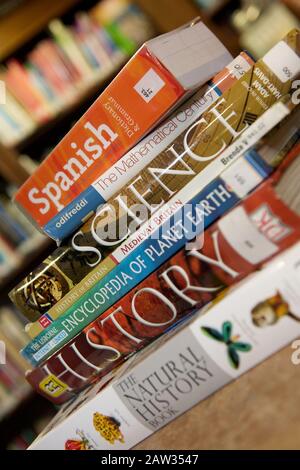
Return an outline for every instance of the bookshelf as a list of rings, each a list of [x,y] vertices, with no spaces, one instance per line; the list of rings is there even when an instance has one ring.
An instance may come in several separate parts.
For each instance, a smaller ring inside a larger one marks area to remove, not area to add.
[[[266,432],[272,429],[272,420],[267,408],[268,393],[275,393],[278,406],[288,392],[286,387],[276,394],[276,389],[295,381],[294,369],[288,368],[282,381],[272,380],[270,388],[262,388],[262,401],[250,401],[251,390],[261,384],[263,373],[254,371],[240,381],[229,386],[230,394],[227,388],[220,392],[218,398],[212,397],[137,447],[140,449],[165,448],[199,448],[199,442],[203,443],[203,448],[212,448],[218,441],[223,448],[229,448],[233,444],[235,448],[260,446],[261,442],[250,428],[254,423],[262,434],[265,426]],[[0,146],[0,173],[5,180],[18,186],[26,180],[28,173],[19,162],[19,153],[29,151],[34,145],[38,148],[67,121],[75,117],[78,112],[82,112],[88,103],[95,98],[121,67],[125,61],[124,57],[115,62],[111,68],[94,77],[94,81],[79,92],[73,102],[66,105],[51,119],[38,127],[31,133],[15,145],[8,147]],[[70,8],[80,4],[80,0],[66,0],[59,2],[28,0],[9,16],[8,21],[0,20],[0,62],[12,55],[28,41],[32,41],[36,35],[41,33],[51,19],[62,15]],[[146,13],[161,34],[177,27],[199,15],[200,10],[192,0],[172,0],[172,10],[168,0],[159,0],[159,10],[156,1],[136,0],[136,2]],[[54,244],[46,240],[34,247],[33,254],[28,256],[0,285],[0,300],[6,296],[11,286],[17,282],[53,248]],[[24,392],[17,401],[8,404],[0,418],[8,428],[10,437],[14,432],[14,421],[24,413],[24,403],[29,410],[41,411],[35,407],[39,399],[25,387]],[[201,13],[202,18],[234,54],[239,51],[236,34],[227,26],[219,27],[212,23],[213,16],[219,15],[230,2],[223,1],[221,8],[206,15]],[[270,374],[278,367],[284,368],[288,357],[288,350],[278,355],[260,368]],[[242,439],[238,431],[232,425],[232,418],[236,413],[239,417],[235,426],[239,428],[245,427],[243,419],[247,420],[250,415],[254,417],[246,429],[246,439]],[[199,429],[199,422],[203,419],[207,422],[219,423],[209,433],[204,429]],[[232,404],[232,397],[236,393],[241,397],[237,404]],[[291,415],[291,406],[286,414],[286,429]],[[257,404],[267,411],[258,414],[255,409]],[[223,430],[225,437],[218,434],[217,429]],[[5,36],[10,36],[10,41],[2,41]],[[182,438],[178,436],[178,425],[181,430]],[[273,443],[274,446],[279,436],[275,436]],[[27,19],[32,17],[37,19],[32,22]],[[248,400],[246,408],[243,400]],[[231,416],[227,410],[231,410]]]

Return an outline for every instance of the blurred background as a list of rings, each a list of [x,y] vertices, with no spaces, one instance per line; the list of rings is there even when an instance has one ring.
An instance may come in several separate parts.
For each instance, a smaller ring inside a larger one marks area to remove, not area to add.
[[[256,58],[260,57],[292,28],[299,25],[300,9],[300,0],[84,0],[0,0],[0,344],[6,343],[6,365],[0,352],[0,444],[2,448],[23,449],[27,447],[55,413],[55,407],[33,393],[24,379],[24,372],[28,367],[18,352],[27,341],[22,317],[8,299],[8,291],[54,248],[53,244],[33,228],[12,203],[11,198],[16,190],[83,113],[141,44],[150,37],[169,31],[199,15],[224,43],[234,56],[242,49],[246,49]]]

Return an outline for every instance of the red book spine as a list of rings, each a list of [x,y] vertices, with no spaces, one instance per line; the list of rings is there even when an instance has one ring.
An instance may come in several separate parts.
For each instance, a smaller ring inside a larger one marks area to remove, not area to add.
[[[62,95],[71,87],[72,82],[67,70],[66,70],[64,65],[61,61],[57,53],[44,41],[34,50],[28,55],[32,63],[40,69],[42,73],[53,89],[57,94]]]
[[[13,59],[9,61],[7,72],[5,78],[6,84],[12,93],[39,123],[48,120],[50,117],[50,112],[46,109],[45,104],[35,88],[32,84],[26,71],[22,65]]]
[[[294,244],[300,238],[300,218],[287,207],[278,197],[274,187],[275,176],[264,184],[256,191],[205,232],[203,248],[189,251],[183,249],[102,315],[69,343],[40,366],[27,375],[27,380],[40,393],[55,403],[61,403],[70,398],[72,392],[76,392],[89,383],[104,375],[131,353],[136,351],[163,333],[174,324],[216,298],[227,286],[235,284],[268,260]],[[59,390],[55,396],[47,391],[47,386],[57,380]]]

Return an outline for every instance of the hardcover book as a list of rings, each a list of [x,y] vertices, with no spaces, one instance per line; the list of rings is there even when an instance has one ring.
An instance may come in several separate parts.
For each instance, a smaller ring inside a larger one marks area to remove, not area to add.
[[[63,406],[58,414],[34,443],[30,446],[30,450],[70,449],[77,450],[124,450],[129,449],[195,405],[257,365],[300,336],[300,309],[299,286],[300,246],[298,244],[278,257],[261,271],[242,283],[207,311],[200,310],[174,335],[172,331],[157,341],[135,358],[127,369],[101,391],[99,383],[86,390],[74,401]],[[49,389],[54,394],[59,392],[59,383],[49,380]]]

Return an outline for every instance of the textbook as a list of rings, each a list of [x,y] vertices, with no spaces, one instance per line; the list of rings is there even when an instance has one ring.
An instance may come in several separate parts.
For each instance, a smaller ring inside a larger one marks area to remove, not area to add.
[[[227,150],[223,152],[221,162],[217,161],[207,167],[175,196],[157,212],[131,236],[122,243],[109,257],[117,264],[105,277],[86,293],[69,309],[33,340],[21,352],[31,364],[36,365],[48,357],[79,332],[84,327],[107,309],[149,275],[204,229],[238,201],[239,197],[234,190],[234,177],[229,189],[223,179],[220,182],[214,173],[220,174],[220,166],[226,165],[244,154],[255,142],[266,134],[285,117],[289,114],[291,104],[285,105],[279,101],[244,132],[242,137],[236,140]],[[251,190],[262,181],[262,177],[251,178],[251,172],[249,182],[246,176],[242,178],[240,183],[244,191],[243,196]],[[228,174],[235,171],[235,166],[226,170]],[[92,308],[84,309],[92,301]],[[238,187],[239,196],[243,190]],[[208,180],[214,181],[207,185]]]
[[[10,292],[11,299],[28,320],[37,320],[54,306],[59,301],[65,299],[67,293],[71,291],[81,280],[85,279],[86,285],[92,279],[101,260],[114,249],[114,245],[106,247],[98,243],[97,228],[97,215],[91,217],[76,233],[58,248],[40,265]],[[197,120],[208,107],[226,90],[249,69],[253,62],[249,56],[243,52],[213,78],[211,83],[203,87],[187,101],[157,128],[126,154],[101,177],[102,182],[106,182],[102,193],[108,201],[120,185],[126,185],[159,155],[166,149]],[[45,325],[50,322],[44,318],[41,325]],[[102,275],[109,271],[105,270]]]
[[[69,234],[84,221],[85,217],[105,200],[93,185],[94,181],[115,163],[163,118],[176,105],[190,93],[205,83],[230,62],[231,57],[225,48],[209,29],[199,20],[195,20],[189,24],[172,32],[147,41],[128,62],[121,71],[27,181],[23,185],[16,194],[15,201],[26,214],[48,235],[58,241]]]
[[[190,318],[188,323],[180,326],[178,332],[170,331],[136,356],[125,370],[103,389],[97,384],[87,389],[74,401],[63,406],[41,435],[34,441],[28,450],[128,450],[195,405],[242,375],[300,336],[300,305],[299,288],[300,244],[296,245],[278,257],[262,270],[241,283],[208,310],[201,310]],[[60,384],[50,380],[48,389],[54,395],[60,391]]]

